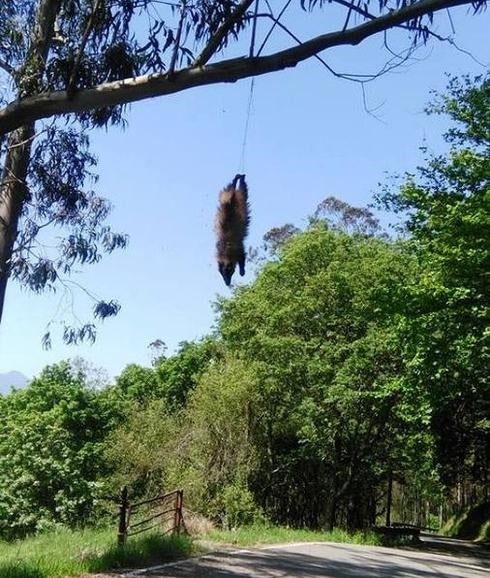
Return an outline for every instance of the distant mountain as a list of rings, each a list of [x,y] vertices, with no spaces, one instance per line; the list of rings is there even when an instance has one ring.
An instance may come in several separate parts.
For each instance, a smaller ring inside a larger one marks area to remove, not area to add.
[[[20,388],[24,387],[27,383],[28,380],[26,376],[21,373],[17,371],[12,371],[6,373],[0,374],[0,394],[5,394],[10,393],[11,387]]]

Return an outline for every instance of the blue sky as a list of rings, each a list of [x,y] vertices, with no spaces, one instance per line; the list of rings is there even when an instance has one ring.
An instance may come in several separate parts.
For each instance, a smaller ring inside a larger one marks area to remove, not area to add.
[[[213,223],[219,189],[232,178],[239,168],[250,81],[246,80],[235,84],[206,87],[133,105],[127,116],[128,128],[93,132],[93,150],[98,157],[100,178],[96,189],[115,205],[110,221],[114,228],[130,234],[129,248],[107,257],[98,265],[84,268],[76,280],[101,297],[117,299],[123,307],[117,317],[99,324],[96,344],[73,347],[63,345],[55,327],[52,350],[43,351],[40,338],[58,309],[59,295],[32,295],[12,283],[8,290],[3,322],[0,328],[0,372],[19,370],[31,378],[48,364],[77,355],[115,375],[129,362],[150,363],[149,343],[160,337],[172,351],[180,341],[196,339],[212,329],[215,318],[212,305],[217,296],[230,294],[215,267]],[[249,181],[252,210],[252,223],[248,243],[256,246],[269,228],[291,222],[300,227],[323,199],[332,194],[354,205],[366,205],[388,174],[412,169],[422,160],[418,147],[424,143],[437,150],[442,145],[440,135],[447,125],[445,119],[426,116],[423,111],[431,89],[444,90],[446,74],[483,73],[483,66],[447,43],[435,43],[417,52],[418,62],[371,82],[366,90],[369,107],[378,107],[375,118],[365,111],[360,86],[335,78],[314,59],[292,69],[256,79],[244,166]],[[453,12],[457,43],[483,63],[490,65],[489,13],[473,17],[460,8]],[[342,48],[323,56],[340,71],[370,72],[384,61],[379,37],[352,48]],[[313,18],[296,21],[295,31],[304,38],[321,29],[321,20]],[[82,319],[92,306],[81,293],[76,295],[75,310]],[[447,17],[439,18],[439,31],[447,30]],[[245,283],[254,277],[247,273]]]

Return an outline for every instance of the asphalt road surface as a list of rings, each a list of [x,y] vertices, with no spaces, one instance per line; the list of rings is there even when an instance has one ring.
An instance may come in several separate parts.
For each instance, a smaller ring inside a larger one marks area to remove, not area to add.
[[[429,551],[384,548],[325,543],[307,543],[215,552],[201,557],[131,573],[130,576],[153,578],[348,578],[490,578],[490,566],[486,557],[474,556],[472,551],[463,556],[455,556],[443,555]]]

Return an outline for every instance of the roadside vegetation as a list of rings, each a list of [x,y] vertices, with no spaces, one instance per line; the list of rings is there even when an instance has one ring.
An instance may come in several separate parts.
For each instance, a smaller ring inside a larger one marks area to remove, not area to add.
[[[246,547],[270,544],[276,544],[300,542],[325,542],[346,543],[364,545],[381,545],[385,543],[379,535],[373,532],[366,531],[350,533],[344,530],[336,529],[329,531],[317,531],[305,529],[297,529],[261,524],[240,527],[234,530],[214,530],[204,535],[203,539],[207,541]]]
[[[0,542],[0,577],[5,578],[56,578],[79,575],[84,573],[101,572],[112,569],[132,568],[171,561],[191,554],[194,547],[192,541],[187,536],[164,536],[156,533],[152,533],[133,538],[123,547],[117,547],[114,528],[103,529],[69,530],[64,529],[10,542]]]
[[[472,508],[465,509],[457,515],[452,516],[446,523],[442,529],[443,533],[448,536],[470,540],[475,540],[479,542],[490,544],[490,502],[486,502]]]
[[[164,536],[156,532],[129,539],[127,544],[123,547],[116,546],[114,528],[100,529],[70,530],[62,529],[10,542],[0,542],[0,577],[5,578],[60,578],[88,573],[97,573],[111,570],[135,568],[170,562],[194,554],[203,553],[208,550],[211,544],[250,547],[263,545],[299,542],[329,542],[365,545],[396,545],[396,542],[388,542],[375,533],[367,531],[348,532],[339,528],[328,532],[281,527],[263,523],[258,523],[232,530],[214,529],[198,536],[191,537],[184,535]]]

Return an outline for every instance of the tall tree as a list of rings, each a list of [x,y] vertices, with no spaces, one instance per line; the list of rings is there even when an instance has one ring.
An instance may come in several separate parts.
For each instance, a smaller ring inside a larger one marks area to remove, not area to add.
[[[0,10],[0,157],[3,168],[0,187],[0,320],[8,281],[11,277],[37,292],[60,285],[69,286],[69,275],[74,262],[91,263],[99,259],[102,252],[125,246],[126,239],[103,224],[109,209],[108,203],[85,189],[96,161],[89,151],[87,132],[89,128],[123,122],[123,105],[147,98],[166,95],[202,85],[230,82],[291,67],[328,49],[344,45],[356,45],[376,34],[384,34],[389,61],[383,72],[403,61],[408,53],[394,57],[385,34],[392,29],[400,29],[408,34],[408,52],[430,37],[441,38],[432,29],[434,13],[467,4],[477,12],[485,7],[486,0],[368,0],[362,4],[354,0],[299,0],[299,6],[306,11],[329,10],[329,23],[338,23],[333,30],[300,42],[288,25],[286,17],[292,1],[287,1],[280,11],[273,11],[269,3],[250,0],[193,1],[163,2],[159,0],[3,0]],[[49,225],[68,231],[55,250],[47,255],[40,248]],[[65,327],[64,338],[69,341],[95,337],[95,326],[91,323],[74,328]],[[117,313],[118,303],[95,300],[94,315],[101,318]],[[287,42],[279,51],[267,53],[269,37],[277,31],[284,33]],[[225,51],[236,49],[246,56],[230,59]],[[359,77],[340,74],[330,68],[331,73],[360,81]],[[70,115],[63,124],[55,119],[62,115]],[[252,28],[250,42],[248,38],[248,28]]]
[[[321,206],[317,217],[306,231],[296,233],[278,247],[274,259],[263,267],[254,283],[238,292],[233,299],[223,302],[219,328],[228,349],[254,367],[260,385],[251,401],[252,438],[256,446],[257,467],[249,476],[250,486],[267,515],[279,523],[320,527],[340,525],[357,528],[373,522],[376,512],[376,490],[385,480],[393,462],[403,469],[413,462],[426,440],[408,442],[414,425],[420,425],[419,409],[405,389],[400,353],[393,329],[398,307],[398,291],[410,276],[416,274],[416,262],[390,242],[362,232],[349,234],[318,217],[336,207],[352,215],[353,209],[330,200]],[[364,210],[358,229],[365,218],[372,216]]]
[[[440,155],[427,154],[426,163],[414,174],[407,174],[401,188],[386,190],[381,197],[384,206],[402,214],[402,226],[409,235],[408,246],[417,257],[421,267],[421,278],[412,280],[405,289],[406,310],[401,327],[407,366],[410,370],[413,387],[423,389],[430,400],[432,428],[437,441],[437,451],[443,480],[450,486],[468,479],[488,485],[490,413],[490,390],[488,376],[490,349],[488,326],[490,299],[488,288],[488,274],[490,263],[490,74],[483,77],[451,80],[446,94],[438,97],[427,111],[433,114],[446,114],[453,124],[444,137],[450,151]]]
[[[181,342],[177,351],[174,355],[160,361],[156,366],[156,370],[160,384],[161,393],[168,404],[173,410],[185,405],[189,395],[195,388],[200,377],[205,370],[222,356],[219,345],[216,340],[209,337],[200,341],[192,342]]]

